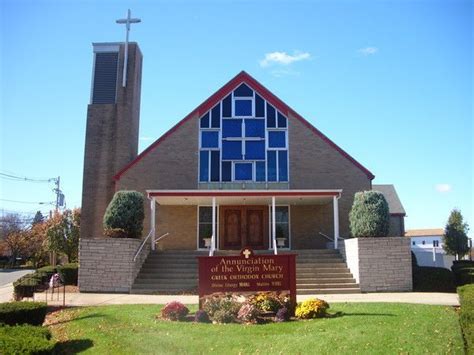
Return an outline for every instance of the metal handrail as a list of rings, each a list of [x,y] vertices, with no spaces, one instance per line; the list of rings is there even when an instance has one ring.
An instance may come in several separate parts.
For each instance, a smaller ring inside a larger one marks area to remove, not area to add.
[[[211,243],[209,251],[209,256],[213,256],[215,251],[215,237],[214,233],[211,237]]]
[[[334,238],[332,238],[321,232],[317,232],[321,235],[327,239],[333,242],[334,242]],[[344,240],[347,238],[340,237],[339,235],[338,240]]]
[[[171,233],[168,232],[164,234],[155,240],[155,244],[159,242],[160,240],[165,238],[166,237]]]
[[[155,231],[156,230],[152,229],[147,236],[143,241],[140,246],[135,255],[133,259],[133,262],[135,262],[138,256],[142,250],[145,244],[152,235],[153,235]],[[170,233],[166,233],[161,236],[155,241],[155,245],[160,239],[162,239],[168,235]]]

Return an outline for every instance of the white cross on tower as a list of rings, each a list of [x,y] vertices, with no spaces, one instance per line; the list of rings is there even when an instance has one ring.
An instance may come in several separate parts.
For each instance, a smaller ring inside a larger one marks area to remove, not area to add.
[[[129,38],[130,24],[135,23],[140,23],[142,19],[135,18],[131,18],[131,12],[129,8],[127,18],[123,19],[116,20],[116,23],[121,24],[126,24],[126,36],[125,47],[124,60],[123,75],[122,86],[125,87],[126,85],[127,70],[128,58],[128,44]]]

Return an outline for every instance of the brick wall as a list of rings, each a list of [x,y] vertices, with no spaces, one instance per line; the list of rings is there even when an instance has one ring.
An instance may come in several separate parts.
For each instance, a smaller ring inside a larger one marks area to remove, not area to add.
[[[388,237],[386,238],[354,238],[343,241],[340,250],[354,277],[359,284],[362,292],[397,291],[412,291],[412,275],[411,258],[410,239],[401,237]]]
[[[142,241],[137,239],[125,239],[99,238],[95,239],[81,238],[79,245],[79,290],[82,292],[113,292],[128,293],[143,263],[148,255],[151,245],[147,242],[135,263],[133,259]]]
[[[292,249],[320,249],[325,248],[328,240],[319,234],[319,232],[332,236],[334,234],[333,217],[333,210],[332,201],[325,205],[292,205],[290,208],[290,219],[291,237]]]

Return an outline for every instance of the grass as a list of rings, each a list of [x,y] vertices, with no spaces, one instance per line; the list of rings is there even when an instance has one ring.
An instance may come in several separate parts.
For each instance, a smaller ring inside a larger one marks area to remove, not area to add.
[[[53,337],[60,342],[60,348],[67,353],[82,351],[97,354],[117,354],[186,353],[190,354],[209,353],[228,354],[249,353],[354,354],[352,353],[393,354],[409,353],[464,354],[464,346],[458,319],[454,308],[442,306],[378,303],[353,304],[333,304],[330,310],[332,314],[339,313],[331,318],[260,325],[242,325],[236,324],[218,325],[163,321],[155,319],[162,306],[157,305],[127,305],[92,307],[64,310],[56,313],[49,321]],[[190,306],[191,311],[195,311],[196,307]]]

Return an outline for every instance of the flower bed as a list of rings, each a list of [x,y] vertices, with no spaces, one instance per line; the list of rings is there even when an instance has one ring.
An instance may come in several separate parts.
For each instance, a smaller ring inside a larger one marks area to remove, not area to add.
[[[310,299],[297,305],[296,310],[292,308],[288,295],[283,293],[269,292],[263,292],[255,294],[247,295],[223,294],[214,294],[206,297],[201,300],[202,308],[193,315],[188,316],[189,310],[181,303],[176,301],[169,303],[162,309],[161,314],[157,317],[168,320],[177,321],[191,321],[203,323],[225,324],[226,323],[259,324],[273,322],[285,322],[290,320],[320,318],[327,316],[328,303],[322,300],[316,299]]]

